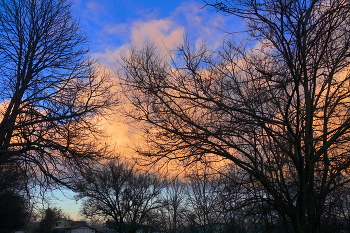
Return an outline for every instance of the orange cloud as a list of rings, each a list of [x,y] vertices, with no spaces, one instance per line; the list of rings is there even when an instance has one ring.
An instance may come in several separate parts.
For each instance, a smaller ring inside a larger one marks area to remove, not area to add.
[[[120,58],[123,54],[127,54],[129,49],[133,46],[140,48],[149,43],[154,43],[158,48],[161,55],[164,56],[168,55],[168,51],[174,49],[183,42],[184,37],[188,36],[190,41],[197,47],[201,45],[204,40],[210,49],[217,49],[222,43],[222,39],[226,33],[217,29],[222,27],[228,19],[218,14],[211,14],[206,9],[202,9],[202,4],[188,2],[181,5],[172,13],[167,17],[159,19],[150,17],[143,20],[139,20],[129,23],[123,23],[112,25],[100,25],[104,32],[112,37],[116,37],[116,40],[122,41],[123,44],[117,47],[112,45],[106,45],[104,51],[99,53],[93,53],[93,57],[99,59],[102,64],[114,71],[118,69]],[[121,116],[116,114],[112,117],[117,120],[113,122],[103,122],[103,126],[112,137],[112,141],[115,143],[117,151],[125,152],[129,154],[134,154],[130,147],[134,144],[142,144],[143,136],[138,134],[136,130],[130,130],[131,127],[125,123],[121,123]],[[89,9],[94,7],[95,2],[91,2]],[[98,9],[98,5],[95,6]],[[102,9],[96,11],[102,11]]]

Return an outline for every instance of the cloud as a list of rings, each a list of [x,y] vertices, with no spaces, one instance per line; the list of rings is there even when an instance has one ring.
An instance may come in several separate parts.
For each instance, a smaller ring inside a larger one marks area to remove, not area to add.
[[[163,56],[167,55],[168,51],[174,48],[179,45],[183,42],[184,34],[184,28],[176,24],[172,21],[168,19],[161,19],[157,20],[151,20],[146,22],[140,21],[135,22],[128,28],[125,24],[117,25],[106,28],[110,33],[114,33],[123,32],[124,34],[128,34],[128,42],[117,47],[111,46],[106,46],[107,48],[102,52],[92,54],[92,57],[96,58],[104,65],[110,69],[115,70],[118,66],[118,62],[121,56],[127,53],[127,52],[132,46],[138,48],[142,48],[145,44],[150,43],[154,43],[159,49],[160,54]]]
[[[99,15],[105,11],[105,6],[100,3],[101,2],[94,1],[90,1],[85,5],[87,5],[87,9],[88,8],[90,13],[97,14]]]
[[[124,44],[121,46],[116,48],[110,47],[112,48],[106,48],[104,52],[92,54],[92,57],[99,60],[99,61],[102,65],[106,67],[106,69],[112,73],[116,70],[119,65],[118,64],[119,60],[120,62],[120,57],[130,49],[131,45],[129,44]]]
[[[195,46],[200,46],[204,41],[208,46],[208,47],[214,50],[222,45],[222,40],[229,35],[226,31],[231,31],[244,25],[242,22],[234,24],[235,26],[233,29],[231,21],[235,19],[231,16],[224,16],[220,14],[215,13],[206,8],[203,8],[202,4],[191,2],[185,2],[180,5],[174,12],[171,17],[174,20],[183,24],[186,29],[186,34],[190,41],[194,42]]]
[[[212,49],[216,49],[222,44],[222,40],[228,34],[218,28],[226,29],[228,25],[231,17],[224,17],[219,14],[214,14],[206,9],[202,9],[202,4],[190,2],[185,2],[178,7],[166,17],[158,18],[154,15],[151,15],[128,22],[118,23],[120,24],[106,23],[101,26],[101,30],[104,37],[109,39],[99,46],[104,49],[93,54],[93,57],[99,59],[101,63],[111,70],[116,70],[118,67],[118,62],[123,54],[127,54],[129,49],[133,46],[139,48],[148,43],[154,43],[158,48],[162,56],[167,55],[168,51],[173,49],[182,43],[185,36],[196,46],[200,45],[204,42]],[[134,132],[130,132],[130,128],[127,124],[115,122],[111,123],[105,122],[103,124],[115,142],[117,148],[121,150],[130,146],[137,141],[142,141],[142,136]],[[121,119],[120,115],[116,114],[115,119]],[[91,2],[91,11],[94,6]],[[99,11],[103,11],[102,7]]]
[[[138,22],[134,23],[132,28],[131,35],[131,40],[134,46],[141,47],[145,44],[150,42],[156,44],[161,50],[162,55],[165,55],[167,49],[172,49],[176,46],[182,43],[184,35],[184,27],[178,26],[175,22],[170,19],[160,19],[158,20],[153,20],[146,22]]]
[[[133,21],[125,23],[115,24],[108,23],[101,26],[104,35],[109,37],[108,41],[102,46],[104,50],[93,54],[93,57],[100,59],[102,63],[112,69],[116,65],[121,53],[126,52],[132,45],[140,48],[147,43],[151,42],[158,46],[161,55],[166,55],[168,51],[175,48],[183,42],[184,37],[186,37],[197,46],[201,45],[204,41],[210,49],[217,49],[222,43],[223,38],[228,34],[222,30],[228,29],[228,24],[232,17],[223,16],[219,14],[215,14],[206,9],[202,9],[202,4],[191,2],[184,2],[166,17],[160,18],[148,15],[142,19],[137,19]],[[114,38],[115,43],[110,43],[114,40],[110,38]]]
[[[88,1],[82,0],[74,0],[73,8],[73,11],[79,12],[80,16],[78,22],[83,23],[83,27],[87,26],[90,27],[94,25],[102,24],[105,20],[108,15],[108,6],[106,1],[101,2],[101,1],[92,0]]]
[[[109,143],[113,145],[118,149],[122,148],[126,148],[130,143],[130,140],[128,134],[129,130],[129,126],[125,123],[124,124],[121,120],[123,117],[118,114],[113,114],[113,119],[111,119],[101,118],[99,124],[100,122],[101,128],[111,137],[107,139],[106,143]],[[116,119],[120,119],[117,121],[113,120]]]
[[[130,26],[128,23],[122,23],[118,24],[113,24],[105,25],[104,27],[104,31],[107,32],[108,35],[127,35],[129,34],[129,30]],[[124,39],[128,40],[129,38],[129,36],[128,36],[125,38]]]

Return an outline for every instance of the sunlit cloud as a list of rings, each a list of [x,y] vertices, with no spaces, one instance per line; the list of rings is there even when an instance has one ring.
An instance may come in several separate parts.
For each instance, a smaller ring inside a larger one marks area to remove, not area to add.
[[[228,22],[233,18],[223,16],[219,14],[215,14],[207,9],[202,9],[203,4],[192,2],[186,2],[179,5],[175,10],[164,17],[158,17],[156,13],[147,12],[141,17],[121,23],[114,21],[109,22],[105,21],[101,21],[101,14],[105,14],[108,9],[96,1],[88,1],[85,6],[84,15],[91,13],[90,17],[99,28],[98,34],[102,36],[105,40],[98,38],[100,51],[95,49],[92,57],[97,59],[112,73],[119,69],[122,56],[128,56],[128,52],[131,47],[139,49],[149,43],[156,45],[161,56],[166,56],[170,55],[169,51],[176,49],[177,46],[181,45],[186,37],[196,48],[200,46],[204,43],[211,49],[215,50],[221,46],[223,41],[228,35],[224,30],[232,23]],[[116,151],[128,154],[133,157],[133,151],[129,149],[137,144],[142,144],[143,136],[138,134],[136,129],[131,129],[131,126],[123,122],[120,111],[116,111],[110,119],[100,123],[111,137],[108,140],[116,146]],[[124,104],[122,108],[128,108]],[[106,16],[108,19],[112,16]]]
[[[216,49],[220,46],[227,33],[220,29],[226,29],[231,17],[224,17],[219,14],[214,14],[206,9],[202,9],[202,4],[191,2],[187,2],[180,5],[166,17],[158,18],[156,14],[148,14],[145,16],[129,22],[117,23],[105,23],[100,25],[102,34],[109,39],[103,44],[99,44],[99,47],[104,48],[103,50],[93,53],[92,56],[97,59],[112,73],[120,68],[121,56],[128,56],[128,52],[131,47],[139,49],[149,43],[156,45],[161,56],[168,56],[170,51],[182,44],[186,37],[194,46],[198,47],[205,43],[209,49]],[[122,123],[122,118],[120,114],[114,114],[113,118],[117,120],[100,122],[110,136],[111,143],[115,145],[117,151],[124,154],[128,157],[135,156],[131,148],[143,145],[144,136],[138,134],[136,130],[126,123]],[[92,1],[87,4],[87,10],[92,12],[97,11],[93,14],[98,14],[104,11],[104,8]],[[124,104],[123,109],[128,107]],[[112,42],[114,37],[115,43]]]

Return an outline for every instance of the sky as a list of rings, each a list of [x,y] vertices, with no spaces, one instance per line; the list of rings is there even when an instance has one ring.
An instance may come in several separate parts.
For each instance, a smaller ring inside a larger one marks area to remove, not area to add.
[[[205,42],[212,49],[218,48],[221,44],[223,40],[227,40],[233,38],[231,32],[241,31],[244,26],[243,22],[231,16],[225,16],[214,11],[208,7],[204,7],[204,3],[200,0],[192,0],[188,1],[176,0],[169,1],[159,0],[72,0],[72,15],[78,22],[88,39],[91,57],[98,60],[104,66],[113,72],[116,68],[118,63],[118,59],[123,52],[126,52],[131,45],[141,48],[146,43],[152,42],[159,47],[161,53],[166,53],[169,49],[173,49],[180,45],[186,36],[195,47]],[[80,202],[73,201],[74,193],[68,191],[64,191],[64,195],[58,191],[53,197],[51,206],[57,206],[70,215],[73,220],[79,220],[84,218],[79,215]],[[127,143],[128,139],[127,134],[128,126],[121,123],[113,123],[109,129],[117,143],[121,147]]]
[[[208,7],[203,8],[205,4],[200,0],[185,1],[179,0],[175,1],[143,0],[74,0],[72,8],[74,17],[78,20],[83,30],[87,35],[91,51],[91,56],[100,60],[100,62],[112,69],[114,68],[116,61],[120,53],[128,49],[131,45],[140,46],[148,42],[152,42],[159,46],[162,51],[175,48],[175,46],[181,44],[185,36],[189,38],[192,43],[199,44],[205,41],[212,48],[217,48],[221,43],[224,38],[230,36],[223,30],[230,31],[236,30],[242,27],[241,22],[233,24],[233,18],[216,13]]]

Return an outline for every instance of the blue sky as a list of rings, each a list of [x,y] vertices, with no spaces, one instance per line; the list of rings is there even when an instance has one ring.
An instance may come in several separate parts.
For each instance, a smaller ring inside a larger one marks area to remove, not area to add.
[[[145,0],[73,0],[72,11],[73,17],[78,20],[83,32],[86,33],[89,40],[90,56],[99,60],[105,66],[112,70],[115,68],[118,57],[132,45],[140,47],[147,42],[153,42],[159,47],[161,52],[166,52],[167,49],[172,49],[183,41],[184,36],[188,37],[190,41],[196,45],[200,44],[204,41],[208,44],[210,48],[215,49],[221,45],[222,40],[232,38],[225,31],[230,32],[242,30],[243,23],[235,18],[221,15],[212,11],[207,7],[203,9],[204,3],[200,0],[183,1]],[[78,216],[79,208],[79,203],[72,199],[74,193],[67,191],[64,197],[61,193],[56,193],[54,198],[59,198],[59,200],[52,199],[52,206],[56,206],[61,208],[75,220],[82,218]],[[120,124],[109,128],[114,130],[113,134],[122,141],[127,129],[125,125]]]
[[[88,35],[92,58],[93,57],[98,59],[111,69],[115,63],[115,59],[132,44],[138,46],[148,42],[153,42],[159,46],[162,50],[171,49],[182,42],[185,35],[194,43],[201,43],[204,39],[211,48],[216,48],[220,45],[223,38],[229,36],[222,30],[231,31],[240,30],[243,24],[239,21],[235,20],[231,17],[224,16],[213,11],[208,7],[203,8],[204,4],[202,0],[182,1],[168,1],[152,0],[148,1],[136,0],[73,0],[73,15],[81,24],[83,31]]]

